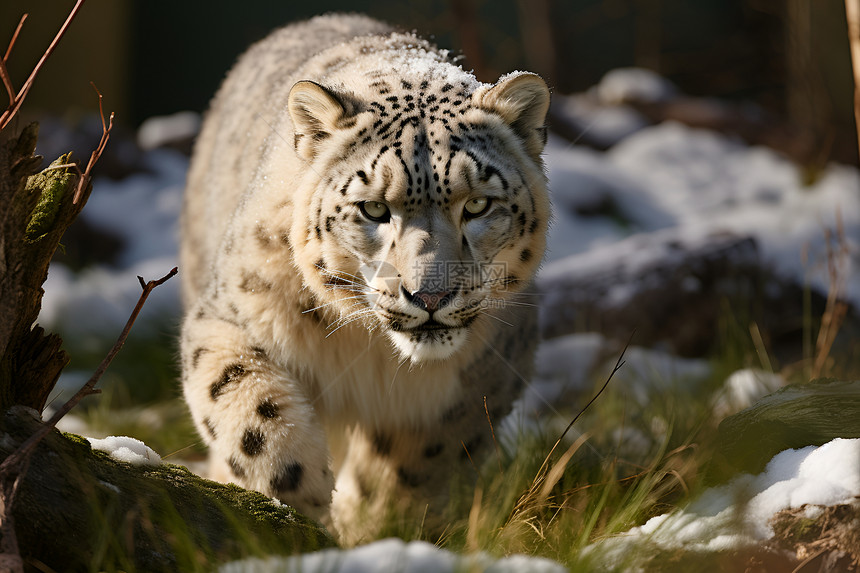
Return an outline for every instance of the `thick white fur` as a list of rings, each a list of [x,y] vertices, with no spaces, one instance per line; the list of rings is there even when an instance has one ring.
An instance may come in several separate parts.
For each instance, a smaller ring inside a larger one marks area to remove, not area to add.
[[[182,253],[187,314],[182,331],[183,388],[192,416],[210,448],[213,475],[280,498],[312,516],[330,519],[344,542],[354,543],[371,534],[387,511],[403,509],[417,491],[419,515],[428,502],[437,513],[444,507],[448,473],[486,445],[486,412],[503,416],[530,372],[536,334],[535,310],[519,293],[528,287],[543,254],[549,206],[540,156],[549,94],[542,80],[533,74],[514,74],[495,85],[481,84],[447,60],[447,54],[411,35],[394,34],[386,25],[360,16],[326,16],[279,30],[249,50],[227,77],[206,119],[190,169],[184,214]],[[431,270],[453,261],[475,268],[488,262],[503,268],[509,281],[464,279],[454,287],[435,288]],[[440,329],[416,334],[431,314],[412,296],[434,290],[452,292],[448,305],[432,314]],[[359,212],[361,201],[380,201],[391,207],[391,221],[372,223]],[[462,206],[473,197],[491,197],[490,209],[481,217],[467,218]],[[385,131],[386,120],[415,117],[396,134]]]

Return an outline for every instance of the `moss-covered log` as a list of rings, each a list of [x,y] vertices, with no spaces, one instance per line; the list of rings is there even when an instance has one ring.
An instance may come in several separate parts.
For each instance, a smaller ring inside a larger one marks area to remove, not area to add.
[[[292,554],[335,545],[323,527],[261,494],[203,479],[176,465],[136,466],[114,460],[103,452],[93,451],[85,439],[54,431],[37,448],[16,497],[12,512],[22,557],[30,570],[45,570],[40,563],[56,571],[209,571],[215,563],[259,553]],[[41,425],[34,411],[16,406],[0,417],[0,457],[4,458]]]

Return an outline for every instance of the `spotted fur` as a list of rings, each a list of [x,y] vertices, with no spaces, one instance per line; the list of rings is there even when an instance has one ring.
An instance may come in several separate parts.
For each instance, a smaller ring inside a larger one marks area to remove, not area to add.
[[[541,158],[549,94],[541,78],[520,72],[483,85],[428,42],[365,17],[334,15],[284,27],[250,49],[228,75],[204,123],[190,169],[183,220],[183,292],[187,308],[182,335],[183,391],[200,433],[209,445],[212,475],[275,496],[305,512],[330,521],[345,543],[359,542],[388,511],[425,513],[441,516],[451,472],[461,466],[466,476],[491,441],[488,413],[494,421],[505,415],[531,371],[536,334],[535,308],[526,294],[544,251],[549,207]]]

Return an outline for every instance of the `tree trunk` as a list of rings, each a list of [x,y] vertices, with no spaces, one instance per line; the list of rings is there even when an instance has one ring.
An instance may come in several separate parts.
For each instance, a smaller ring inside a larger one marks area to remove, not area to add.
[[[0,142],[0,260],[0,412],[16,404],[41,410],[62,369],[68,362],[68,356],[60,349],[61,341],[58,336],[46,334],[40,327],[34,325],[41,307],[42,285],[47,276],[48,266],[64,232],[81,210],[89,193],[88,188],[77,205],[71,202],[79,179],[73,169],[56,167],[70,163],[70,154],[62,157],[40,174],[33,175],[43,159],[33,155],[39,130],[37,124],[31,124],[19,135]]]

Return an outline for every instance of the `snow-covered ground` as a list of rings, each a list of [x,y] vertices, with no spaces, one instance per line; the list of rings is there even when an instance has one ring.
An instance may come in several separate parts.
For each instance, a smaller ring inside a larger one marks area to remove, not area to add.
[[[515,555],[496,560],[483,553],[460,556],[423,541],[406,542],[393,538],[379,541],[346,551],[333,549],[292,557],[271,557],[267,559],[248,559],[226,564],[219,568],[219,573],[365,573],[388,572],[419,573],[453,573],[466,571],[476,573],[562,573],[567,570],[560,565],[546,559]]]
[[[706,490],[692,503],[682,510],[657,516],[621,535],[603,540],[588,547],[586,553],[598,553],[609,568],[632,562],[636,556],[654,555],[654,550],[717,551],[735,550],[773,538],[771,520],[778,511],[805,507],[805,516],[812,519],[821,514],[822,507],[854,503],[860,491],[860,439],[836,439],[819,447],[812,446],[780,452],[768,464],[764,472],[758,475],[741,474],[727,484]]]
[[[726,232],[755,237],[764,261],[798,284],[808,283],[825,294],[830,286],[827,270],[826,233],[842,225],[850,256],[845,258],[845,281],[852,287],[843,294],[856,306],[860,305],[860,176],[855,168],[831,164],[814,184],[805,187],[797,167],[769,149],[752,147],[714,132],[698,130],[671,122],[639,130],[604,153],[579,148],[553,138],[548,146],[547,165],[556,214],[555,224],[550,231],[546,273],[573,271],[585,264],[611,265],[599,248],[629,237],[670,228],[697,237],[711,233]],[[626,222],[624,226],[607,218],[577,215],[580,206],[610,200]],[[630,248],[641,249],[642,241],[627,241]],[[636,252],[636,256],[648,259],[648,253]]]
[[[790,280],[828,292],[826,232],[844,228],[844,297],[860,308],[860,173],[853,167],[831,164],[812,185],[804,185],[797,167],[769,149],[752,147],[730,137],[673,123],[651,126],[624,105],[590,111],[579,106],[575,113],[594,113],[587,127],[615,145],[605,154],[552,137],[545,153],[555,212],[543,274],[555,275],[614,265],[606,250],[622,248],[631,259],[649,259],[642,238],[669,229],[696,237],[723,231],[756,238],[763,260]],[[81,215],[92,225],[122,237],[126,246],[116,265],[90,268],[77,274],[57,263],[50,268],[40,323],[69,337],[110,340],[120,331],[141,290],[135,277],[158,278],[177,265],[177,227],[187,160],[180,153],[156,148],[145,154],[147,170],[117,182],[96,178],[91,199]],[[594,546],[618,556],[639,543],[710,548],[767,538],[767,517],[780,509],[804,504],[834,504],[860,493],[860,440],[837,440],[824,446],[780,453],[760,476],[741,476],[725,487],[708,491],[683,511],[658,517],[623,536]],[[597,334],[577,334],[543,344],[538,375],[518,409],[519,421],[553,407],[554,400],[573,387],[585,387],[588,370],[605,357],[606,342]],[[616,382],[630,388],[635,400],[646,401],[648,390],[642,384],[691,382],[709,376],[709,364],[700,360],[681,360],[655,350],[630,348],[625,369]],[[734,412],[783,383],[765,372],[741,371],[727,381],[724,394],[713,399],[722,415]],[[152,322],[175,324],[180,313],[178,279],[155,290],[135,328],[141,332]],[[628,71],[608,77],[597,89],[609,100],[623,101],[625,90],[640,81],[648,98],[663,98],[671,89]],[[385,542],[375,548],[393,559],[455,561],[422,545]],[[154,121],[142,130],[146,145],[152,148],[171,127],[170,123]],[[488,571],[522,570],[484,560],[481,566]],[[611,203],[612,211],[595,213],[588,206]],[[747,493],[742,519],[738,498],[740,490]],[[194,116],[181,116],[186,125],[195,125]],[[293,565],[276,570],[295,570]]]

